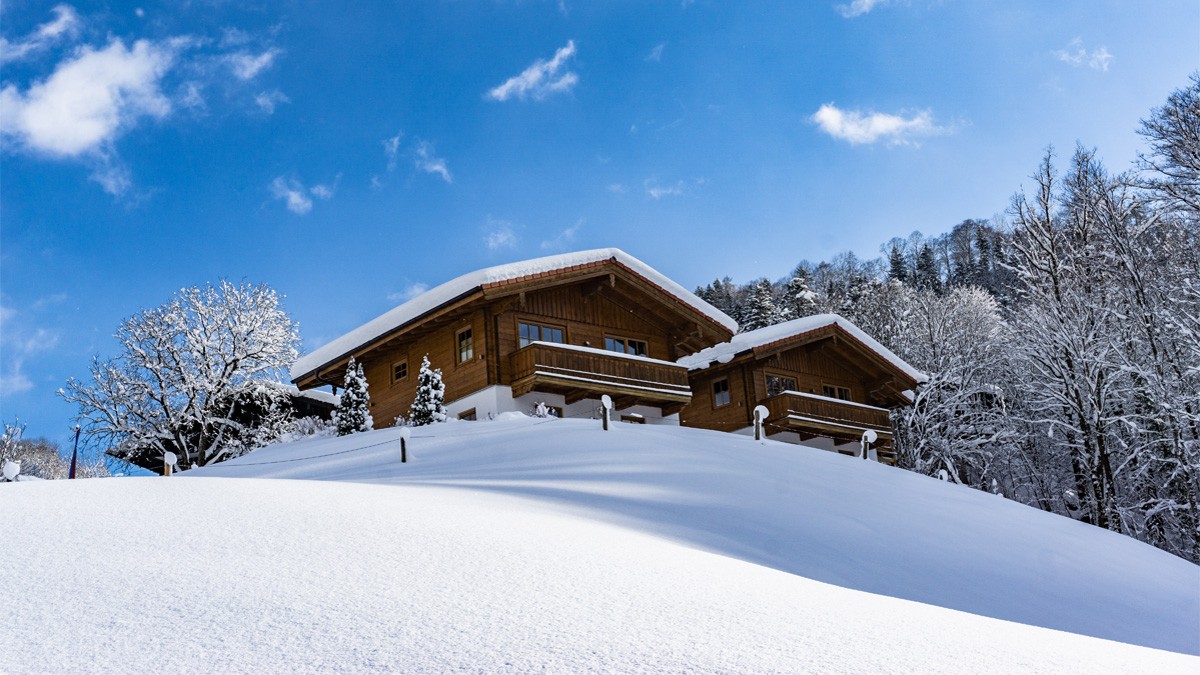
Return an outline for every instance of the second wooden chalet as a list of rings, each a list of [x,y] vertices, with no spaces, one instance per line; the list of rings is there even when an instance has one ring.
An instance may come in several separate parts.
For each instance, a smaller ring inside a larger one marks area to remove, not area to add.
[[[328,385],[341,387],[346,366],[352,356],[364,366],[376,427],[390,426],[398,416],[407,416],[415,395],[418,370],[425,354],[443,373],[448,414],[463,419],[482,419],[507,411],[530,412],[539,401],[561,416],[591,416],[601,395],[611,395],[619,414],[631,421],[678,423],[678,412],[693,399],[686,366],[676,364],[678,358],[731,339],[738,326],[732,319],[640,261],[618,249],[601,249],[548,257],[485,269],[461,276],[416,297],[300,359],[291,370],[293,382],[302,390]]]
[[[830,313],[797,319],[736,335],[731,340],[679,359],[679,363],[689,368],[693,397],[680,416],[682,425],[745,433],[751,433],[754,407],[761,405],[768,409],[765,428],[768,437],[851,454],[858,453],[863,432],[873,429],[878,437],[871,455],[884,463],[895,463],[889,409],[912,404],[908,394],[927,378],[846,319]]]

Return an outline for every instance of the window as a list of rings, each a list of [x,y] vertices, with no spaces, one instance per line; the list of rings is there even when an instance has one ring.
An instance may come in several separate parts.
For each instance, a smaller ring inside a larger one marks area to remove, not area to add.
[[[519,322],[518,326],[519,340],[519,346],[524,347],[535,341],[551,342],[561,344],[565,342],[565,336],[563,328],[531,323]]]
[[[458,418],[460,420],[473,421],[477,419],[476,411],[475,407],[459,413]]]
[[[766,378],[767,390],[768,396],[775,396],[786,391],[797,391],[797,384],[794,378],[767,373]]]
[[[400,381],[406,379],[408,372],[407,360],[403,360],[395,363],[392,366],[392,382],[395,383]]]
[[[609,351],[624,353],[641,356],[646,356],[648,352],[646,341],[625,338],[605,337],[605,349]]]
[[[823,385],[823,392],[826,397],[835,398],[848,401],[852,400],[850,389],[845,387],[827,385]]]
[[[721,379],[712,383],[713,401],[713,407],[718,407],[728,405],[731,401],[728,379]]]
[[[466,328],[457,332],[456,339],[458,350],[458,363],[466,363],[474,359],[473,344],[473,336],[471,328]]]

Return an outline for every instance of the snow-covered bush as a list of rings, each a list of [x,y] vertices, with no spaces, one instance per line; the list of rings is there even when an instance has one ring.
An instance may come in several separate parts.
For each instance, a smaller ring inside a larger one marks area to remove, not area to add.
[[[531,416],[538,418],[545,418],[556,417],[558,416],[555,410],[554,410],[543,401],[538,401],[532,405]]]
[[[334,414],[338,435],[342,436],[373,429],[373,419],[369,409],[370,405],[367,381],[363,372],[362,366],[351,357],[346,370],[344,381],[345,388],[338,407]]]
[[[337,428],[335,420],[327,420],[314,416],[308,416],[295,419],[290,430],[280,436],[275,442],[282,443],[311,438],[330,437],[336,435]]]
[[[420,369],[416,396],[410,410],[409,422],[410,426],[422,426],[434,423],[446,422],[447,417],[446,410],[444,406],[445,386],[442,380],[442,374],[440,369],[432,369],[427,355],[424,355]]]

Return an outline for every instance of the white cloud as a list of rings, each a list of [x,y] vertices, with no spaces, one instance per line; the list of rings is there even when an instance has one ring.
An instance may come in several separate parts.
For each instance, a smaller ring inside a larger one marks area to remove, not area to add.
[[[1056,50],[1052,53],[1058,60],[1077,67],[1085,65],[1090,68],[1106,72],[1114,57],[1104,46],[1089,51],[1084,46],[1082,39],[1077,37],[1070,41],[1065,49]]]
[[[335,194],[342,175],[339,173],[331,184],[319,184],[306,188],[298,179],[281,176],[274,179],[269,187],[274,197],[285,202],[287,208],[294,213],[301,215],[307,214],[313,207],[313,197],[324,200],[331,199]]]
[[[831,104],[822,105],[810,119],[830,136],[854,144],[869,144],[881,140],[886,140],[893,145],[913,144],[915,138],[926,136],[948,133],[948,129],[935,125],[932,115],[929,111],[920,111],[909,117],[898,115],[868,111],[842,110]]]
[[[254,100],[256,105],[265,113],[269,115],[273,114],[277,105],[290,102],[290,100],[285,94],[278,90],[273,90],[268,92],[264,91],[256,95]]]
[[[32,389],[33,385],[32,381],[20,371],[21,364],[17,363],[9,373],[4,374],[0,374],[0,395],[5,396],[10,396],[26,392]]]
[[[557,50],[553,58],[548,61],[539,59],[519,74],[487,92],[486,98],[502,102],[514,98],[522,100],[529,96],[535,100],[540,100],[551,94],[569,91],[578,81],[577,74],[568,70],[558,73],[575,53],[576,48],[572,39],[565,46]]]
[[[415,282],[408,285],[402,290],[388,294],[387,299],[393,302],[405,302],[426,292],[430,286],[421,282]]]
[[[485,236],[484,240],[489,251],[493,252],[503,249],[510,249],[516,247],[517,239],[511,223],[507,221],[494,219],[489,216],[487,223],[490,230]]]
[[[395,169],[401,141],[405,133],[401,131],[395,135],[382,141],[387,162],[387,171],[391,173]]]
[[[272,48],[256,55],[246,51],[240,51],[225,56],[225,60],[237,78],[244,81],[252,79],[260,73],[270,67],[278,56],[282,53],[280,49]]]
[[[665,186],[659,185],[652,179],[647,179],[644,183],[646,193],[653,199],[657,200],[667,196],[678,196],[684,194],[684,182],[678,181],[673,185]]]
[[[71,6],[61,4],[53,8],[54,19],[41,25],[30,34],[14,42],[10,42],[0,37],[0,64],[17,61],[51,46],[64,36],[69,37],[77,34],[81,23],[77,13]]]
[[[606,189],[611,192],[619,194],[623,194],[627,192],[628,188],[624,184],[618,183],[614,183],[608,185]]]
[[[835,9],[845,18],[853,18],[867,13],[873,10],[875,7],[887,4],[890,0],[853,0],[849,4],[835,5]]]
[[[126,194],[133,187],[133,181],[129,168],[114,155],[106,152],[93,162],[93,167],[89,179],[100,185],[103,190],[111,195],[119,197]]]
[[[179,105],[187,109],[202,112],[207,109],[207,105],[203,97],[201,84],[194,81],[184,84],[181,88],[181,92],[177,97]]]
[[[38,353],[54,349],[58,344],[60,336],[57,332],[39,327],[31,332],[20,325],[13,325],[18,313],[10,308],[0,306],[0,355],[3,355],[5,362],[0,373],[0,396],[15,395],[31,390],[35,385],[22,371],[26,358]],[[34,306],[39,309],[44,307],[39,299]]]
[[[645,59],[647,61],[660,62],[662,58],[663,52],[666,46],[666,42],[657,45],[651,50]]]
[[[12,136],[27,148],[57,157],[74,157],[99,151],[143,117],[165,118],[171,111],[171,105],[160,89],[161,79],[174,62],[175,53],[171,47],[140,40],[129,49],[118,39],[99,51],[84,46],[71,58],[61,63],[45,81],[35,82],[24,94],[11,85],[0,91],[0,127],[4,135]]]
[[[273,196],[277,199],[285,200],[288,210],[300,215],[307,214],[312,208],[313,204],[304,187],[299,181],[280,176],[274,179],[270,186]]]
[[[416,167],[425,172],[438,175],[447,183],[452,183],[453,181],[445,159],[437,157],[434,153],[434,148],[432,144],[426,141],[421,141],[416,148],[414,162]]]
[[[539,247],[543,250],[551,250],[558,251],[565,250],[572,245],[578,232],[582,227],[586,219],[580,218],[577,222],[557,233],[553,238],[541,242]]]

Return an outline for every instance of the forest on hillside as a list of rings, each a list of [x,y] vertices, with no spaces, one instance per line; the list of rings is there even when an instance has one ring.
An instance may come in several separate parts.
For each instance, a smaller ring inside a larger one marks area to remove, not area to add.
[[[882,244],[880,258],[864,260],[848,252],[818,263],[803,261],[786,278],[738,284],[723,276],[696,293],[735,318],[746,331],[814,313],[834,312],[854,322],[931,378],[915,392],[915,405],[892,413],[901,467],[994,493],[1134,537],[1200,563],[1200,92],[1200,74],[1194,74],[1187,86],[1171,94],[1139,127],[1147,146],[1135,165],[1117,173],[1103,166],[1096,151],[1080,146],[1066,159],[1049,149],[1034,170],[1030,190],[1016,193],[1002,218],[964,220],[942,236],[926,237],[917,232]]]

